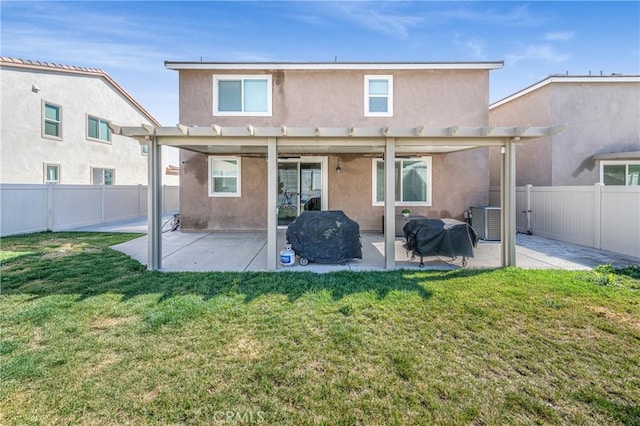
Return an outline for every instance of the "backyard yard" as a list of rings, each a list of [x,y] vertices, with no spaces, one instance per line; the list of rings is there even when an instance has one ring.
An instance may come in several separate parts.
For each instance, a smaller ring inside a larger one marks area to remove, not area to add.
[[[601,424],[640,425],[640,266],[620,270],[602,266],[593,271],[498,269],[461,269],[450,271],[339,272],[323,274],[305,272],[249,273],[166,273],[146,271],[144,265],[108,247],[138,236],[130,234],[80,233],[44,233],[0,239],[1,282],[0,295],[0,425],[79,424],[275,424],[279,425],[486,424]]]

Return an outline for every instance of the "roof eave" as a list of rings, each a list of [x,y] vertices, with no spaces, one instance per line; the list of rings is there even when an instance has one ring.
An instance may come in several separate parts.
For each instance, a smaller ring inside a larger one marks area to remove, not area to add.
[[[504,61],[484,62],[407,62],[403,63],[397,62],[303,62],[299,63],[289,62],[207,62],[182,61],[165,61],[165,68],[173,70],[270,70],[274,69],[281,70],[366,70],[426,70],[449,69],[473,69],[486,70],[499,69],[504,66]]]

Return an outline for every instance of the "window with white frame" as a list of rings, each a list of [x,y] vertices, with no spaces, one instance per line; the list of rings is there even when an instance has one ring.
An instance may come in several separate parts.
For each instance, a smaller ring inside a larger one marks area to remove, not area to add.
[[[44,163],[44,183],[60,183],[60,165],[54,164]]]
[[[115,170],[107,168],[99,168],[95,167],[91,169],[92,171],[92,185],[115,185]]]
[[[426,206],[431,206],[432,180],[432,161],[431,157],[420,157],[408,159],[397,159],[395,162],[394,174],[395,172],[395,200],[397,205]],[[373,159],[373,205],[384,205],[384,161],[380,159]]]
[[[615,185],[638,186],[640,185],[640,161],[602,161],[600,167],[600,182],[606,185]]]
[[[240,157],[212,157],[209,157],[209,196],[214,197],[239,197],[241,194],[241,164]]]
[[[62,109],[59,105],[51,104],[53,103],[43,102],[43,136],[47,137],[56,138],[62,138]]]
[[[144,155],[148,155],[149,151],[149,147],[148,144],[142,144],[141,147],[141,154]]]
[[[213,115],[222,116],[271,116],[272,110],[272,79],[270,75],[216,75],[214,78],[214,106]]]
[[[364,104],[364,115],[368,117],[382,116],[387,117],[393,116],[393,75],[366,75],[364,79],[364,91],[365,95]]]
[[[109,122],[105,120],[93,116],[87,115],[87,138],[103,142],[111,142],[111,132],[108,126]]]

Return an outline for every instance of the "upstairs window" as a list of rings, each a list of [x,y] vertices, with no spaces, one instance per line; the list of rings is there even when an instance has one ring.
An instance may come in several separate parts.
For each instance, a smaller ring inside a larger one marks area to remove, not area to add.
[[[92,185],[114,185],[115,181],[115,170],[106,168],[92,168]]]
[[[271,116],[272,107],[271,84],[271,76],[259,75],[252,75],[238,76],[226,75],[224,76],[214,76],[214,115],[223,116]]]
[[[111,141],[111,132],[108,126],[109,122],[105,120],[91,116],[88,116],[87,125],[87,138],[90,139],[110,143]]]
[[[607,185],[615,185],[638,186],[640,185],[640,161],[607,161],[601,163],[601,182]]]
[[[142,144],[141,147],[141,154],[144,155],[148,155],[149,151],[149,145],[147,144]]]
[[[389,117],[393,116],[393,76],[389,75],[369,75],[365,77],[365,84],[364,91],[365,95],[364,106],[364,115],[367,117],[374,117],[376,116]]]
[[[60,106],[45,102],[43,105],[43,136],[47,137],[58,138],[62,138],[62,129],[61,114],[62,110]]]
[[[240,157],[209,157],[209,196],[214,197],[238,197],[241,195],[240,164]]]
[[[396,205],[431,206],[432,178],[431,168],[432,161],[431,157],[420,157],[418,158],[395,160],[395,197]],[[373,162],[373,205],[384,205],[384,161],[376,158]]]

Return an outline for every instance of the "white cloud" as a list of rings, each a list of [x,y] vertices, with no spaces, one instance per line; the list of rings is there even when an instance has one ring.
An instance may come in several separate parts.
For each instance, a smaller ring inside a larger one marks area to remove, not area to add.
[[[571,40],[575,36],[575,32],[566,31],[564,32],[552,32],[546,33],[543,37],[544,40],[555,41],[567,41]]]
[[[571,55],[556,52],[550,45],[530,45],[518,52],[507,54],[505,57],[506,64],[513,65],[521,61],[542,61],[548,63],[560,63],[571,59]]]
[[[486,56],[484,50],[485,44],[483,40],[473,37],[475,38],[470,39],[466,41],[465,45],[473,54],[476,59],[482,60],[486,60]]]

